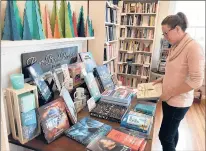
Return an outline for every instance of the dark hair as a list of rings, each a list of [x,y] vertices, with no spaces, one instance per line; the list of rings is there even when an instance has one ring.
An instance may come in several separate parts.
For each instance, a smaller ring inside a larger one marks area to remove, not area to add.
[[[183,31],[185,31],[187,29],[188,25],[188,23],[187,18],[185,14],[181,12],[179,12],[175,15],[170,15],[165,18],[162,22],[161,25],[167,25],[171,27],[171,28],[175,28],[176,26],[180,26]]]

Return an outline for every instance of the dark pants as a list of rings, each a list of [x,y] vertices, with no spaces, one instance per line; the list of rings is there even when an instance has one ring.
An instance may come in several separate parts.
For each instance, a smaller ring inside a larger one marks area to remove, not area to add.
[[[159,138],[163,148],[163,151],[173,151],[177,150],[175,149],[178,142],[178,128],[181,121],[184,117],[189,108],[190,107],[184,107],[182,108],[170,106],[165,102],[162,102],[162,105],[163,117],[159,133]]]

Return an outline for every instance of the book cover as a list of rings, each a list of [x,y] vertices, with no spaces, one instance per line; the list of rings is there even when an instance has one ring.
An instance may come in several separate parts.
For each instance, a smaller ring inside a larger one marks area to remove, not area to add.
[[[100,99],[101,95],[97,84],[93,74],[92,72],[89,73],[84,76],[84,78],[85,82],[89,90],[90,94],[94,99],[96,101]]]
[[[29,72],[33,79],[35,79],[41,77],[43,75],[43,71],[40,64],[39,63],[35,63],[31,65],[27,68]]]
[[[132,91],[126,88],[118,88],[114,90],[106,90],[102,93],[102,97],[100,97],[104,100],[112,101],[111,102],[111,103],[115,103],[116,102],[123,104],[129,105],[131,103],[132,97],[133,96]]]
[[[25,113],[21,113],[21,120],[22,126],[27,126],[32,125],[37,123],[36,113],[35,109],[32,110]]]
[[[109,138],[104,136],[102,137],[100,137],[91,142],[87,147],[88,150],[91,151],[130,151],[132,150],[128,147]]]
[[[74,103],[68,91],[65,87],[62,87],[62,89],[60,93],[60,96],[62,96],[66,105],[66,110],[70,118],[70,119],[74,125],[77,121],[77,112],[75,108]]]
[[[100,118],[107,119],[107,120],[116,122],[120,123],[122,118],[127,111],[128,109],[128,107],[123,106],[110,103],[106,102],[104,102],[100,100],[100,101],[96,103],[96,107],[95,108],[91,110],[90,115],[93,116]]]
[[[96,75],[101,86],[103,91],[105,91],[107,89],[114,89],[115,87],[110,74],[108,68],[107,69],[106,65],[101,65],[103,66],[96,66],[98,67],[94,68],[94,72]]]
[[[38,126],[36,122],[35,124],[34,124],[27,126],[23,126],[22,129],[23,134],[23,138],[26,139],[30,140],[32,138],[36,135],[38,129],[37,128]]]
[[[87,73],[92,72],[93,72],[93,69],[97,66],[95,62],[91,52],[80,52],[79,55],[80,53],[80,57],[83,62],[84,62],[86,69]]]
[[[47,141],[49,143],[53,141],[60,136],[63,132],[69,128],[69,123],[66,112],[65,104],[62,98],[61,97],[39,108],[38,109],[39,118],[41,123],[45,138]]]
[[[72,64],[68,66],[69,72],[70,73],[72,78],[73,78],[73,82],[74,86],[80,84],[82,82],[81,75],[81,71],[82,67],[81,69],[81,63],[74,63],[76,64]]]
[[[141,145],[144,140],[144,138],[140,138],[133,136],[127,134],[114,129],[112,129],[107,136],[109,138],[122,144],[129,147],[134,151],[138,151]]]
[[[19,101],[20,111],[24,113],[34,109],[36,108],[35,95],[33,93],[27,92],[28,93],[24,93],[20,95],[18,95]]]
[[[156,106],[155,105],[143,104],[140,103],[135,106],[134,111],[143,113],[149,115],[153,116],[155,112],[156,108]]]
[[[148,133],[151,123],[152,125],[152,120],[153,120],[152,116],[151,116],[137,112],[131,111],[129,111],[123,118],[120,124],[120,126],[135,130],[145,133]]]
[[[98,137],[107,135],[112,128],[112,127],[106,124],[100,122],[96,120],[94,120],[88,117],[85,117],[79,121],[74,125],[67,130],[65,131],[65,135],[73,139],[86,146],[92,141],[96,138]]]

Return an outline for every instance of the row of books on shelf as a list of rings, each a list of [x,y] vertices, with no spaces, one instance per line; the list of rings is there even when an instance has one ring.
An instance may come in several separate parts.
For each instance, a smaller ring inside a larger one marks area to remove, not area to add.
[[[105,21],[109,23],[113,23],[117,24],[117,10],[109,7],[107,6],[106,5],[105,16]]]
[[[142,27],[147,26],[155,26],[155,16],[138,15],[124,15],[126,16],[121,16],[121,25],[125,25],[136,26],[144,26]]]
[[[105,42],[112,41],[117,39],[116,32],[116,27],[114,26],[105,26],[105,31],[106,29],[105,36]]]
[[[135,65],[123,64],[119,64],[118,67],[120,75],[121,73],[129,75],[137,76],[141,76],[142,78],[147,77],[149,77],[149,72],[150,70],[148,66],[146,67],[139,66]]]
[[[127,50],[129,52],[136,52],[141,51],[150,52],[150,50],[151,44],[147,42],[131,41],[120,41],[120,50]]]
[[[130,3],[128,2],[124,2],[123,5],[122,12],[125,13],[156,13],[157,11],[157,6],[158,4],[154,2],[152,3],[139,2],[135,3],[134,2]]]
[[[104,57],[103,61],[107,61],[115,57],[116,55],[116,51],[115,53],[116,48],[116,44],[111,44],[109,45],[105,45],[104,48]]]
[[[133,64],[137,64],[144,65],[142,64],[149,65],[151,62],[151,55],[142,54],[140,53],[132,54],[124,53],[120,53],[119,55],[119,59],[120,63],[123,62],[123,63],[125,62],[129,64],[129,63]]]
[[[140,38],[153,39],[154,37],[154,29],[146,29],[148,28],[140,29],[135,28],[127,27],[129,28],[124,29],[126,28],[121,28],[120,33],[120,37],[135,38]]]
[[[106,62],[106,66],[108,70],[111,75],[114,75],[115,71],[115,64],[113,59],[112,61],[111,61],[107,63]]]

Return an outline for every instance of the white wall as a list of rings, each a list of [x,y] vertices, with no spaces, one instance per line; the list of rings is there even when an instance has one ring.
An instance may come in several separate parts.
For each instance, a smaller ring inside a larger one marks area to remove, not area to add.
[[[160,50],[160,40],[162,37],[161,23],[164,18],[170,14],[173,14],[175,1],[160,1],[159,4],[159,11],[157,23],[155,39],[155,44],[153,53],[152,64],[152,68],[156,68],[159,60]]]

